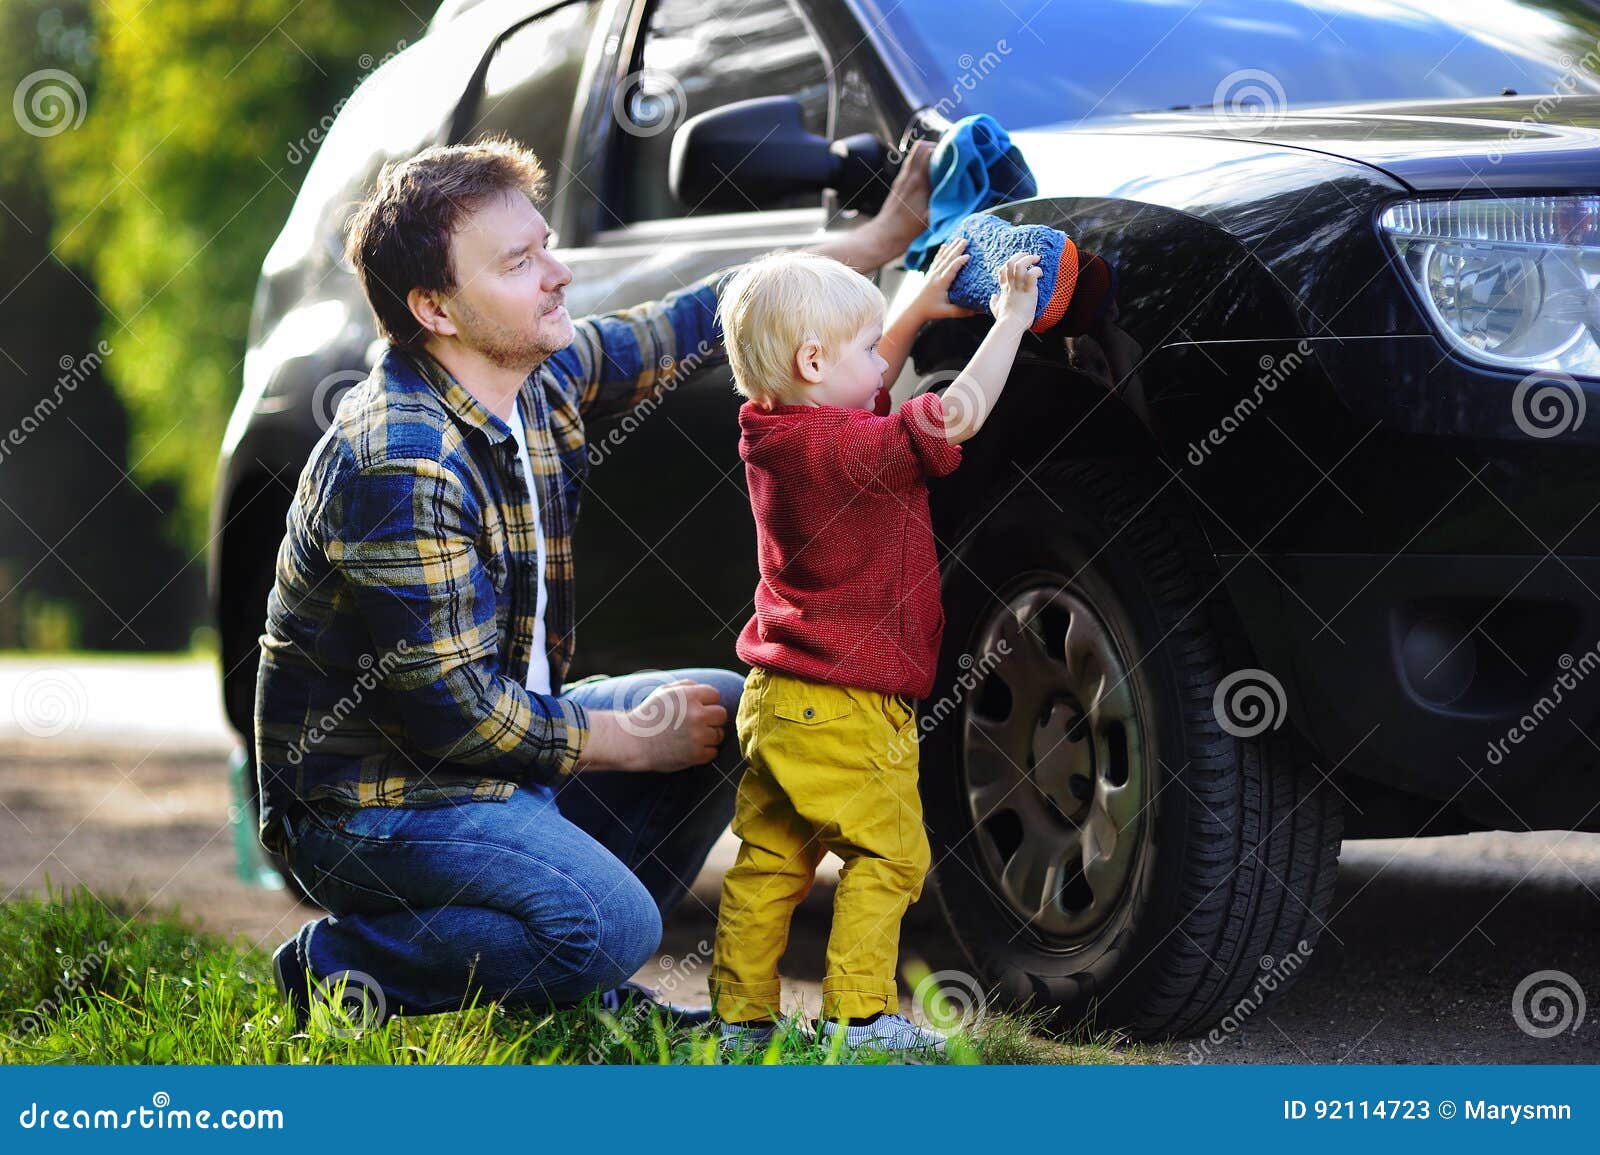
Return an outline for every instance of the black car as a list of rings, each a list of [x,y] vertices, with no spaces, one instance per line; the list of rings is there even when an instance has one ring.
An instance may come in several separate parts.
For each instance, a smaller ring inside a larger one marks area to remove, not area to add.
[[[991,211],[1061,228],[1113,270],[1109,300],[1088,331],[1029,336],[999,407],[933,496],[947,615],[938,688],[921,706],[922,786],[934,850],[934,889],[984,989],[1150,1037],[1195,1033],[1277,991],[1306,964],[1328,920],[1341,839],[1504,829],[1600,830],[1595,667],[1600,664],[1600,423],[1584,419],[1600,375],[1600,25],[1577,4],[1482,3],[1458,21],[1447,4],[1103,3],[721,0],[508,0],[446,5],[427,36],[371,76],[344,107],[262,272],[241,396],[221,460],[213,572],[229,717],[248,740],[258,639],[291,484],[341,393],[376,357],[375,331],[337,242],[345,214],[385,159],[499,130],[517,134],[554,172],[549,217],[575,278],[567,293],[574,316],[653,299],[705,272],[860,221],[910,142],[981,111],[1008,127],[1037,179],[1038,195]],[[589,432],[595,463],[577,536],[582,631],[574,674],[697,664],[730,665],[756,582],[753,539],[727,371],[706,368],[656,409]],[[944,385],[982,335],[985,318],[926,328],[894,397]],[[888,268],[880,281],[891,298],[921,275]],[[739,163],[698,180],[739,139]]]

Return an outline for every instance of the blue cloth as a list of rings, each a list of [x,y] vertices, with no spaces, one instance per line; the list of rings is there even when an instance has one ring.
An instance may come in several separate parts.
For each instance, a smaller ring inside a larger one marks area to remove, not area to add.
[[[948,290],[949,299],[956,305],[987,311],[991,296],[1000,289],[998,275],[1002,265],[1014,255],[1024,252],[1038,254],[1041,273],[1037,286],[1037,302],[1033,324],[1038,324],[1051,301],[1061,269],[1061,260],[1067,244],[1066,233],[1043,224],[1013,225],[989,214],[977,214],[963,219],[953,233],[966,239],[969,258],[956,274]]]
[[[733,814],[741,752],[732,724],[712,761],[672,773],[589,770],[559,782],[518,786],[507,799],[425,807],[344,807],[333,800],[286,817],[288,863],[312,900],[331,913],[305,924],[294,937],[296,958],[321,982],[350,970],[350,982],[377,997],[379,1014],[455,1010],[471,992],[507,1005],[565,1003],[620,985],[649,960],[659,945],[663,917],[679,903]],[[576,682],[561,694],[590,710],[629,709],[666,681],[684,676],[714,686],[730,720],[737,714],[745,676],[721,668],[684,668]]]
[[[914,240],[906,252],[906,268],[925,272],[939,248],[965,217],[994,205],[1037,195],[1037,184],[1020,151],[1011,142],[1010,136],[993,117],[981,113],[959,119],[941,138],[930,161],[930,182],[929,227]]]

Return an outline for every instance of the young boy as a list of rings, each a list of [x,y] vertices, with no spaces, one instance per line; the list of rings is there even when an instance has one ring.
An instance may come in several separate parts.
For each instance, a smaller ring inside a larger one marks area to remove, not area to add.
[[[724,879],[710,982],[724,1040],[762,1045],[774,1035],[780,998],[779,966],[795,905],[809,892],[822,854],[831,850],[843,860],[828,945],[820,1032],[825,1042],[844,1029],[847,1045],[943,1051],[944,1036],[898,1015],[896,976],[900,919],[920,893],[931,858],[918,795],[914,700],[931,693],[944,622],[925,477],[947,475],[961,462],[959,445],[977,431],[998,397],[1037,307],[1038,256],[1021,253],[1003,265],[990,304],[994,325],[944,398],[930,392],[911,398],[890,415],[886,402],[919,327],[933,318],[971,314],[948,300],[949,285],[967,258],[960,238],[942,247],[920,292],[885,329],[883,295],[868,279],[834,260],[806,253],[771,254],[740,269],[722,293],[719,306],[736,387],[749,400],[740,408],[741,448],[757,530],[760,582],[735,652],[752,667],[735,721],[747,769],[741,779],[732,826],[742,845]]]

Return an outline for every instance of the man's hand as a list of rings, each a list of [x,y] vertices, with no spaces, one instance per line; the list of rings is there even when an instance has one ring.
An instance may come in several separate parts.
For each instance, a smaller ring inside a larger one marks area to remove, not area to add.
[[[807,250],[840,261],[868,276],[903,255],[913,241],[928,226],[930,189],[929,168],[934,145],[927,141],[918,141],[905,158],[879,213],[862,225]]]
[[[905,157],[887,195],[883,206],[875,219],[887,235],[899,241],[898,248],[901,252],[929,226],[930,167],[934,146],[932,142],[919,139]]]
[[[629,711],[589,711],[590,733],[575,770],[622,770],[652,772],[673,772],[710,761],[723,743],[728,714],[715,687],[683,678],[658,685],[641,703]]]

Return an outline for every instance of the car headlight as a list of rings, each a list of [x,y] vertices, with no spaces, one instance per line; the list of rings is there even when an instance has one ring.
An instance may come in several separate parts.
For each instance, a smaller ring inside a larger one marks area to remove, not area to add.
[[[1389,206],[1379,217],[1379,227],[1395,250],[1432,323],[1451,345],[1473,359],[1493,366],[1566,372],[1600,377],[1600,294],[1600,196],[1538,196],[1516,198],[1406,201]]]

